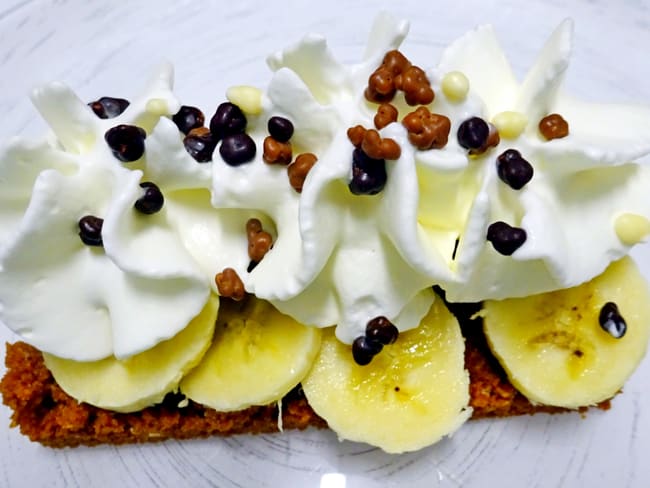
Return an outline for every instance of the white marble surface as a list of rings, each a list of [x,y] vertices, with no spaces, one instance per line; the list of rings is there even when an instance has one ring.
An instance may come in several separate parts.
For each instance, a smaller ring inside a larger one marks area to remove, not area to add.
[[[0,0],[0,140],[5,141],[13,134],[38,134],[45,128],[27,98],[30,88],[44,81],[63,80],[88,101],[104,95],[130,97],[155,64],[166,58],[176,65],[178,95],[184,103],[200,105],[208,114],[223,98],[228,85],[244,83],[263,86],[268,79],[264,57],[311,30],[326,34],[336,54],[346,62],[359,58],[373,15],[379,5],[411,21],[411,33],[403,49],[417,64],[434,65],[444,45],[478,23],[494,23],[518,74],[522,75],[548,34],[565,16],[576,20],[575,52],[567,83],[571,92],[593,100],[636,101],[650,103],[650,2],[573,1],[569,7],[559,0],[385,1],[270,2],[256,1],[168,1]],[[571,414],[468,423],[451,439],[417,453],[392,457],[362,445],[337,442],[333,433],[313,431],[270,436],[164,443],[156,445],[50,450],[30,442],[9,426],[9,409],[0,406],[0,486],[239,486],[362,487],[385,486],[546,486],[633,487],[650,485],[650,393],[647,387],[650,374],[650,358],[645,360],[608,413],[592,412],[585,418]],[[650,277],[650,250],[647,246],[634,252]],[[0,341],[13,338],[7,330],[0,326]]]

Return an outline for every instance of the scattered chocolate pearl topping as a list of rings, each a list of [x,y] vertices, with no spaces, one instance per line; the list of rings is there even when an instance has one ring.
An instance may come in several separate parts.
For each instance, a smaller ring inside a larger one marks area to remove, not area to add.
[[[569,133],[569,126],[567,121],[560,115],[555,113],[548,115],[540,120],[538,128],[541,134],[546,140],[556,139],[566,137]]]
[[[294,131],[294,127],[291,121],[285,118],[277,116],[274,116],[269,119],[267,126],[270,135],[277,141],[284,143],[288,142],[293,135]]]
[[[366,155],[373,159],[385,159],[394,160],[399,158],[401,154],[401,149],[397,142],[389,138],[382,138],[376,130],[372,129],[367,130],[360,125],[348,129],[347,133],[348,137],[354,146],[361,149]]]
[[[372,360],[374,356],[381,352],[383,345],[379,342],[369,339],[365,336],[359,336],[354,341],[352,345],[352,353],[354,361],[358,364],[362,366],[369,364]]]
[[[241,109],[235,104],[229,102],[225,102],[219,105],[210,122],[210,130],[215,141],[217,142],[229,135],[244,133],[247,123],[247,119]]]
[[[88,105],[97,116],[101,119],[109,119],[114,118],[122,114],[130,104],[128,100],[119,98],[103,97],[95,101],[88,103]]]
[[[114,156],[119,160],[123,162],[132,162],[138,160],[143,156],[145,149],[145,143],[146,133],[142,128],[135,126],[122,124],[109,129],[105,134],[105,141],[111,149]]]
[[[499,178],[513,189],[518,190],[522,188],[532,179],[534,171],[532,165],[522,157],[518,150],[508,149],[497,157],[497,171]]]
[[[268,232],[264,231],[261,223],[258,219],[252,218],[246,222],[246,230],[248,241],[248,254],[250,259],[254,262],[259,263],[270,249],[271,249],[273,244],[272,237]]]
[[[411,143],[420,150],[437,149],[443,148],[448,143],[448,137],[451,127],[451,121],[446,116],[438,114],[431,113],[427,107],[420,107],[403,118],[402,123],[408,132],[408,138]]]
[[[398,109],[390,103],[383,103],[379,106],[373,121],[375,126],[378,131],[390,124],[398,120]]]
[[[225,136],[219,148],[219,152],[225,163],[231,166],[238,166],[249,162],[253,160],[256,154],[256,146],[254,141],[248,134],[242,133],[238,133]]]
[[[411,66],[402,73],[395,77],[395,84],[396,88],[403,91],[405,95],[405,99],[408,105],[412,106],[419,105],[426,105],[432,102],[434,98],[434,92],[424,71],[420,68],[416,66]]]
[[[488,138],[485,144],[480,148],[476,150],[470,150],[469,153],[473,155],[477,155],[481,154],[485,152],[489,149],[498,146],[500,142],[500,135],[496,126],[491,123],[488,123],[489,133]]]
[[[619,339],[623,337],[628,329],[625,320],[621,315],[617,306],[614,302],[607,302],[601,309],[599,316],[599,323],[602,329],[609,333],[614,338]]]
[[[459,127],[457,133],[458,142],[460,146],[471,151],[474,150],[479,150],[486,145],[490,134],[489,124],[479,117],[472,117],[462,122]]]
[[[243,283],[237,273],[233,268],[226,268],[215,276],[215,281],[219,294],[224,297],[234,299],[232,300],[239,301],[245,297],[245,291]]]
[[[357,148],[353,151],[352,172],[352,179],[348,185],[351,192],[356,195],[373,195],[382,191],[387,181],[387,176],[385,160],[369,158],[361,149]]]
[[[487,234],[487,240],[491,242],[496,251],[503,255],[510,256],[526,241],[527,236],[525,230],[521,228],[511,226],[504,222],[498,221],[493,223],[488,227]]]
[[[79,232],[78,234],[84,244],[91,246],[103,246],[102,233],[103,219],[92,215],[86,215],[78,221]]]
[[[299,193],[301,193],[308,173],[317,161],[317,157],[312,153],[302,153],[296,157],[295,161],[287,166],[287,171],[290,185]]]
[[[201,110],[195,107],[182,105],[176,114],[172,116],[172,120],[181,132],[187,135],[192,130],[198,128],[203,127],[205,120],[204,115]]]
[[[373,341],[376,341],[383,345],[388,345],[393,343],[397,340],[399,333],[397,327],[384,316],[378,316],[367,323],[365,334],[367,338]]]
[[[186,151],[191,155],[193,159],[200,163],[208,162],[212,161],[212,157],[216,146],[216,142],[213,137],[209,129],[205,127],[199,127],[193,129],[184,137],[183,142]]]
[[[272,136],[267,136],[263,142],[263,160],[268,164],[281,164],[288,165],[292,159],[292,150],[290,142],[282,142],[276,139]]]
[[[144,189],[144,194],[135,202],[134,207],[135,209],[144,214],[150,215],[158,212],[162,209],[164,202],[164,197],[158,186],[151,182],[140,182],[140,187]]]

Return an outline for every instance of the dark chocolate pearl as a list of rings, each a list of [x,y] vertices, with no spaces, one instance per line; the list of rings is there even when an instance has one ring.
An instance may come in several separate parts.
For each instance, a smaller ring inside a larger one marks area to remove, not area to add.
[[[285,118],[276,116],[270,118],[267,125],[269,133],[274,139],[280,142],[288,142],[292,136],[294,131],[294,127],[291,121]]]
[[[254,141],[248,134],[242,133],[237,133],[224,137],[219,150],[221,156],[226,163],[231,166],[237,166],[252,161],[256,153],[256,146]]]
[[[485,145],[488,139],[490,132],[488,124],[482,119],[478,117],[473,117],[462,122],[459,127],[457,133],[457,138],[459,143],[463,148],[471,150],[479,150]]]
[[[114,118],[122,114],[130,104],[128,100],[119,98],[103,97],[98,100],[90,103],[88,105],[99,118],[106,119]]]
[[[210,122],[210,130],[216,142],[228,135],[243,133],[246,127],[247,121],[246,117],[238,106],[229,102],[223,102],[217,109]]]
[[[183,143],[186,150],[196,161],[201,163],[213,161],[212,160],[213,153],[216,146],[216,142],[211,133],[207,128],[201,128],[197,129],[194,129],[184,138]]]
[[[352,350],[353,358],[358,365],[366,365],[370,363],[373,357],[381,351],[383,347],[381,343],[371,340],[364,336],[359,336],[354,341],[352,345]]]
[[[173,115],[172,120],[181,132],[187,135],[192,129],[198,128],[203,126],[205,120],[204,115],[198,108],[191,106],[187,106],[183,105],[175,115]]]
[[[164,202],[164,197],[158,186],[151,182],[140,182],[140,187],[144,189],[144,193],[134,204],[135,209],[144,214],[154,214],[162,209]]]
[[[103,244],[102,235],[103,219],[91,215],[87,215],[78,220],[79,236],[84,244],[91,246],[102,246]]]
[[[624,318],[621,316],[617,306],[614,302],[607,302],[601,309],[599,316],[599,323],[602,329],[609,333],[613,338],[620,339],[625,335],[627,328]]]
[[[513,227],[502,221],[498,221],[489,225],[487,232],[487,240],[491,242],[495,250],[501,254],[508,256],[514,253],[526,240],[527,236],[525,230],[517,227]]]
[[[252,272],[259,263],[260,262],[252,260],[249,263],[248,267],[247,265],[247,271],[248,273]]]
[[[518,151],[513,149],[509,149],[498,156],[497,163],[497,172],[500,179],[514,189],[519,190],[524,186],[532,179],[534,171],[532,165],[522,157]]]
[[[388,345],[394,343],[398,337],[399,331],[396,326],[383,316],[378,316],[367,323],[365,334],[368,339],[378,342],[384,345]]]
[[[356,195],[373,195],[382,191],[387,181],[387,176],[385,160],[381,159],[373,159],[366,155],[360,148],[356,148],[353,152],[352,171],[352,179],[348,185],[351,192]]]
[[[135,126],[122,124],[109,129],[105,134],[105,140],[111,149],[114,156],[119,160],[123,162],[132,162],[138,160],[143,156],[145,149],[145,143],[146,133],[142,128]]]

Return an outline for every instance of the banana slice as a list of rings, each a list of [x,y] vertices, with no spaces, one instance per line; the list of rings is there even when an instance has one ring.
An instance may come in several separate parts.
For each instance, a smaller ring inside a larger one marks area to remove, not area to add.
[[[211,295],[203,310],[178,334],[148,350],[124,360],[119,360],[113,357],[93,362],[80,362],[44,354],[45,364],[63,390],[78,400],[99,407],[119,412],[134,412],[161,401],[166,393],[176,390],[183,375],[198,363],[208,348],[213,335],[219,303],[217,295]]]
[[[464,367],[464,341],[457,321],[447,310],[442,300],[436,300],[418,328],[402,333],[394,344],[386,346],[368,365],[360,366],[354,362],[350,347],[337,340],[332,329],[325,331],[321,352],[308,376],[302,382],[303,389],[310,405],[342,439],[364,442],[377,446],[390,454],[416,450],[433,443],[454,431],[469,418],[471,411],[469,407],[469,376]]]
[[[605,272],[591,281],[577,287],[524,298],[485,302],[483,311],[485,332],[492,351],[506,371],[513,385],[533,402],[570,408],[592,405],[612,397],[622,386],[644,356],[650,334],[650,293],[647,283],[632,260],[626,257],[610,265]],[[613,327],[609,333],[607,327],[621,321],[609,322],[599,319],[603,308],[610,301],[617,306],[608,305],[604,311],[617,308],[627,327],[624,335],[618,339],[621,329]]]
[[[183,379],[180,385],[181,392],[194,401],[221,411],[240,410],[252,405],[265,405],[280,399],[299,383],[309,370],[319,350],[321,341],[321,330],[303,325],[278,311],[269,303],[251,296],[243,303],[224,300],[218,320],[212,345],[199,365]]]

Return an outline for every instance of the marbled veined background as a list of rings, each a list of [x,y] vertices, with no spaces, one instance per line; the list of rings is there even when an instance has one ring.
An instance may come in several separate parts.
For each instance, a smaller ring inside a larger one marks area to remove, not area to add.
[[[567,15],[576,19],[575,52],[568,76],[568,91],[589,99],[605,101],[639,101],[650,105],[650,2],[641,0],[609,1],[510,0],[370,1],[275,2],[253,1],[158,1],[0,0],[0,140],[5,141],[13,134],[40,134],[45,128],[28,100],[29,89],[40,83],[57,79],[68,83],[87,101],[105,95],[129,97],[136,93],[154,66],[164,58],[176,64],[176,92],[183,103],[198,105],[208,114],[223,100],[226,87],[241,83],[264,86],[270,77],[264,61],[267,54],[297,40],[306,32],[322,32],[341,61],[353,62],[360,57],[373,15],[380,6],[411,20],[411,33],[404,45],[404,52],[419,65],[435,65],[443,46],[479,23],[493,23],[517,73],[522,76],[549,33]],[[497,486],[508,487],[603,486],[632,487],[650,486],[650,393],[647,388],[650,369],[648,357],[607,413],[593,412],[583,419],[579,415],[539,416],[467,423],[453,438],[416,453],[392,457],[361,444],[339,443],[331,432],[312,431],[280,435],[163,443],[156,445],[50,450],[30,442],[9,426],[9,409],[0,406],[0,487],[31,486],[273,486],[339,488],[387,486]],[[644,247],[634,253],[650,277],[650,248]],[[0,341],[11,340],[11,332],[0,326]]]

